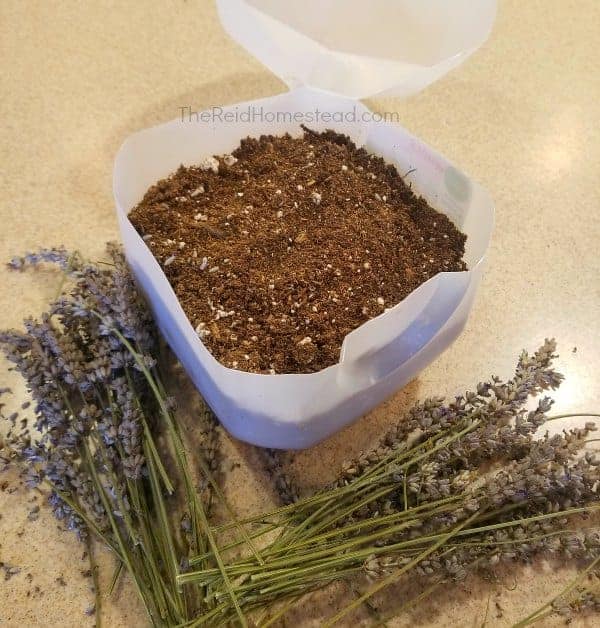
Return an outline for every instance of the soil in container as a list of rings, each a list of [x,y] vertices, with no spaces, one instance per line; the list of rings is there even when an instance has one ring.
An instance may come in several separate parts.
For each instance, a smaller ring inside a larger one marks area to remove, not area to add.
[[[152,186],[129,217],[161,265],[191,323],[211,353],[225,366],[260,373],[311,373],[337,363],[345,335],[402,300],[417,287],[441,271],[465,271],[463,257],[466,238],[449,219],[412,192],[394,166],[356,146],[347,137],[331,131],[317,133],[304,128],[304,137],[272,136],[244,139],[233,154],[208,158],[196,166],[180,167],[174,174]]]

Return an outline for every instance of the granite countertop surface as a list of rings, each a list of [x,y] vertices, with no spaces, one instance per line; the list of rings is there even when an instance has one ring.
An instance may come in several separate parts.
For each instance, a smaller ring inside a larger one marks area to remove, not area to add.
[[[468,327],[453,346],[406,388],[350,428],[294,459],[291,471],[302,485],[318,485],[334,475],[342,462],[375,442],[389,424],[416,400],[432,394],[454,395],[493,373],[508,377],[521,348],[535,349],[546,337],[555,336],[559,344],[559,367],[568,377],[556,396],[559,411],[598,410],[600,354],[600,218],[600,54],[597,42],[600,6],[595,0],[502,0],[492,36],[465,64],[409,100],[375,99],[367,103],[375,110],[397,111],[404,126],[460,166],[488,189],[496,204],[496,223],[486,271]],[[123,140],[133,131],[177,117],[183,105],[198,109],[281,93],[286,86],[225,35],[209,0],[119,3],[106,0],[92,3],[4,0],[0,5],[0,69],[3,91],[1,100],[0,260],[36,247],[63,244],[96,259],[102,255],[105,241],[118,238],[111,184],[113,158]],[[83,548],[70,533],[62,532],[40,496],[35,503],[10,473],[0,480],[0,561],[19,567],[21,572],[0,583],[0,626],[93,626],[96,620],[84,614],[93,602]],[[558,592],[573,575],[571,567],[556,570],[541,562],[486,583],[470,579],[437,595],[421,608],[389,625],[481,626],[489,606],[486,626],[509,626]],[[24,316],[39,312],[58,289],[59,279],[51,272],[19,274],[1,269],[0,326],[18,326]],[[240,465],[226,473],[227,494],[241,514],[263,508],[276,500],[254,448],[224,439],[227,452]],[[145,615],[127,579],[102,606],[103,626],[146,626]],[[297,606],[287,625],[315,626],[336,607],[334,590]],[[14,388],[19,403],[25,390],[3,363],[2,377]],[[102,587],[110,578],[111,558],[99,550]],[[37,521],[27,520],[33,503],[43,504]],[[598,618],[574,622],[598,626]],[[562,625],[557,618],[544,625]]]

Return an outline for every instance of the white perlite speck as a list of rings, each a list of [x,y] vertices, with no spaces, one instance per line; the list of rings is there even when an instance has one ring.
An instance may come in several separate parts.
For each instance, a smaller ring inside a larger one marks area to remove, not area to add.
[[[312,338],[309,336],[307,336],[298,342],[298,345],[303,346],[312,343]]]
[[[377,303],[382,306],[385,304],[385,301],[383,297],[378,297],[377,299]]]
[[[200,323],[199,323],[195,330],[197,334],[201,339],[205,337],[210,335],[210,330],[206,329],[206,323],[202,322]]]
[[[208,265],[208,261],[207,257],[203,257],[202,261],[199,268],[200,268],[201,271],[205,270]]]
[[[311,194],[311,198],[313,202],[315,205],[319,205],[320,204],[322,199],[322,195],[319,193],[315,191],[314,190]]]
[[[205,189],[203,185],[199,185],[195,190],[190,193],[190,197],[194,198],[205,192]]]
[[[235,164],[238,160],[234,156],[230,154],[226,154],[223,158],[224,163],[228,166],[231,166]]]
[[[194,220],[197,221],[206,221],[208,220],[208,216],[201,213],[199,213],[194,216]]]
[[[278,219],[283,217],[283,211],[281,210],[279,210],[276,215]]]
[[[199,167],[203,170],[212,170],[216,174],[218,174],[219,164],[218,160],[214,157],[207,157],[200,162]]]
[[[170,265],[176,259],[175,255],[172,255],[166,259],[163,265],[165,267]]]
[[[225,311],[219,308],[218,307],[217,312],[217,313],[215,317],[215,320],[220,320],[218,319],[229,317],[234,315],[235,311],[233,310],[229,311]]]

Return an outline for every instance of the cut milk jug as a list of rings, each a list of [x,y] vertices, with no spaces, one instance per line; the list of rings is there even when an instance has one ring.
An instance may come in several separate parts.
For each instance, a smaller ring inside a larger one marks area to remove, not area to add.
[[[250,108],[262,114],[252,119],[234,119],[219,124],[179,119],[132,134],[120,148],[114,164],[114,196],[126,257],[153,311],[158,326],[199,391],[226,429],[237,438],[261,446],[286,449],[307,448],[346,426],[402,388],[454,341],[465,326],[481,276],[493,226],[493,204],[486,191],[452,163],[398,125],[382,121],[357,99],[382,95],[406,96],[420,90],[462,62],[484,42],[491,29],[496,13],[496,0],[420,0],[373,0],[367,3],[353,0],[307,0],[299,4],[274,0],[217,0],[218,14],[227,32],[291,87],[288,93],[220,108],[222,116]],[[319,111],[332,114],[310,122],[310,128],[320,131],[330,128],[349,136],[358,145],[394,164],[400,173],[409,173],[405,180],[438,211],[446,214],[467,237],[465,259],[468,271],[438,273],[396,305],[349,333],[344,340],[338,363],[313,374],[256,374],[226,368],[211,355],[193,328],[156,259],[126,216],[142,199],[148,188],[183,165],[195,165],[208,156],[230,153],[245,136],[303,134],[294,113]]]

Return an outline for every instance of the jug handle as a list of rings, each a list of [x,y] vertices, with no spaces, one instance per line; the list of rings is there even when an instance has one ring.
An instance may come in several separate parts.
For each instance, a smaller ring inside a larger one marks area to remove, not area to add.
[[[338,378],[340,382],[349,384],[357,391],[373,385],[388,377],[403,367],[429,344],[436,341],[443,342],[439,335],[445,325],[449,323],[467,293],[472,278],[469,271],[450,273],[441,273],[431,279],[397,305],[375,319],[368,322],[347,336],[343,345]]]

